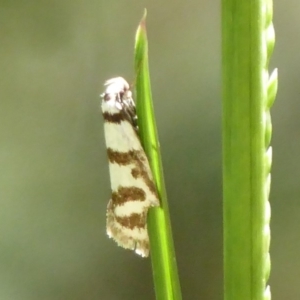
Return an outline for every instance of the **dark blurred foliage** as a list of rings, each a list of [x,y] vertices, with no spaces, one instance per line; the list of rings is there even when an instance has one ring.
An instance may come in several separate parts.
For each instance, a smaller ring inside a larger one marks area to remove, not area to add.
[[[153,94],[162,151],[178,263],[184,299],[204,299],[215,300],[223,298],[222,259],[221,96],[221,70],[220,1],[77,1],[1,1],[0,6],[0,234],[0,300],[46,300],[107,299],[111,300],[154,299],[150,260],[140,258],[133,253],[117,247],[105,234],[105,211],[110,192],[99,95],[107,78],[120,75],[133,82],[133,49],[135,32],[144,8],[148,9],[148,29],[150,60]],[[272,241],[271,248],[272,270],[270,283],[274,299],[300,299],[299,274],[300,172],[299,64],[300,1],[275,1],[275,15],[276,45],[271,64],[279,68],[279,94],[272,110],[273,124],[273,163],[271,201],[272,207]]]

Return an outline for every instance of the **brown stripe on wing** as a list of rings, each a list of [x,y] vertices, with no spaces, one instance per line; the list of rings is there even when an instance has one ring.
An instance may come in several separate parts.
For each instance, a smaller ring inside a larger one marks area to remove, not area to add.
[[[119,124],[123,121],[128,121],[133,127],[136,133],[137,132],[138,132],[137,118],[136,115],[133,115],[129,114],[127,110],[124,109],[117,113],[115,113],[103,112],[103,116],[105,121],[109,123],[112,123]]]
[[[118,113],[114,113],[104,112],[103,115],[104,119],[106,122],[119,124],[123,121],[127,120],[125,115],[122,112]]]
[[[134,236],[134,231],[132,235],[125,233],[121,223],[116,220],[116,216],[112,207],[112,201],[110,201],[108,206],[107,213],[107,234],[117,242],[119,246],[121,246],[125,248],[135,250],[139,254],[146,257],[149,255],[149,241],[148,234],[145,234],[144,238],[138,238]],[[145,222],[144,228],[147,229]]]
[[[157,195],[156,189],[152,176],[151,171],[148,160],[144,151],[134,151],[135,153],[134,157],[135,159],[135,166],[131,171],[132,176],[136,179],[138,178],[142,178],[145,183],[148,187],[151,192],[155,195]],[[149,167],[147,169],[146,165],[147,166]]]
[[[131,173],[132,175],[135,179],[140,178],[142,178],[145,183],[148,187],[151,192],[156,195],[156,189],[151,174],[149,174],[150,169],[146,168],[148,161],[144,151],[140,150],[131,150],[127,152],[124,152],[116,151],[110,148],[107,149],[108,158],[111,164],[112,163],[116,163],[120,165],[127,165],[132,164],[135,166],[131,169]]]
[[[141,151],[139,150],[131,150],[127,152],[124,152],[116,151],[111,148],[107,148],[107,151],[109,162],[114,163],[121,165],[136,164],[138,160],[139,161],[145,162],[145,157],[141,155]]]
[[[122,205],[127,202],[130,201],[145,201],[146,197],[146,193],[141,189],[137,187],[131,186],[129,187],[120,187],[119,186],[118,191],[113,191],[112,194],[112,204],[114,207],[117,206]]]
[[[138,178],[142,178],[145,183],[151,192],[155,195],[156,195],[156,188],[152,178],[149,177],[149,173],[144,168],[138,167],[140,168],[135,167],[137,168],[133,168],[131,171],[132,176],[136,179]]]
[[[129,216],[120,217],[116,216],[115,217],[116,220],[120,225],[130,229],[137,228],[145,228],[146,226],[146,220],[147,216],[145,212],[144,213],[136,214],[138,213],[133,213]]]

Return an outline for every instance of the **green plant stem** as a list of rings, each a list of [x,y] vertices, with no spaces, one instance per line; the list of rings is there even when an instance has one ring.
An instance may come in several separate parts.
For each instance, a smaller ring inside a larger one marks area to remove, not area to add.
[[[140,137],[144,148],[149,160],[152,171],[161,203],[161,206],[157,208],[150,208],[148,216],[148,230],[151,248],[150,249],[156,298],[158,300],[181,300],[181,293],[175,256],[166,192],[164,181],[162,165],[158,139],[153,109],[150,82],[148,59],[148,47],[145,23],[146,13],[141,22],[136,34],[135,55],[136,85],[136,100],[139,130]]]

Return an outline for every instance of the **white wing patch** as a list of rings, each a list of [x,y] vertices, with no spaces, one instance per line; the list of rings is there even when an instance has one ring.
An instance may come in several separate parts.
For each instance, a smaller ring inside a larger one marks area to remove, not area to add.
[[[144,257],[149,256],[149,239],[147,229],[147,215],[149,207],[159,206],[159,201],[148,160],[142,146],[138,135],[137,118],[131,92],[129,88],[129,84],[121,77],[117,77],[109,80],[105,83],[106,89],[102,97],[102,111],[105,123],[104,128],[108,157],[112,192],[112,196],[108,204],[107,211],[107,234],[117,242],[120,247],[134,250],[138,254]]]

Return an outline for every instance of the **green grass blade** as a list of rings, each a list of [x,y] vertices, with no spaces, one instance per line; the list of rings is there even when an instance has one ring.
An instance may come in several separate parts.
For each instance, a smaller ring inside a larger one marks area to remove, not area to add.
[[[268,200],[270,188],[271,150],[269,146],[271,138],[271,120],[269,110],[274,100],[277,89],[277,71],[269,77],[267,69],[274,44],[274,34],[272,22],[272,0],[254,0],[250,1],[230,0],[222,0],[222,19],[223,115],[223,186],[224,208],[224,300],[231,300],[241,299],[246,300],[270,300],[270,290],[266,285],[270,270],[270,258],[269,254],[270,234],[269,224],[270,220],[270,208]]]
[[[145,14],[137,30],[135,48],[136,91],[136,102],[140,137],[146,153],[148,157],[161,202],[161,207],[149,209],[148,218],[148,229],[151,247],[150,247],[156,299],[161,300],[181,300],[181,295],[180,284],[178,276],[176,261],[171,229],[167,199],[164,181],[161,158],[152,102],[148,61],[148,46],[145,23],[146,14]]]

